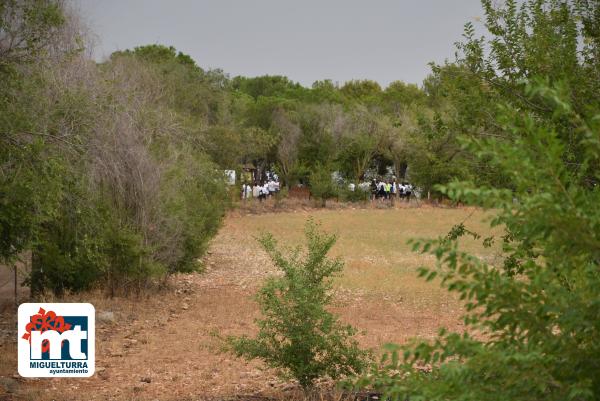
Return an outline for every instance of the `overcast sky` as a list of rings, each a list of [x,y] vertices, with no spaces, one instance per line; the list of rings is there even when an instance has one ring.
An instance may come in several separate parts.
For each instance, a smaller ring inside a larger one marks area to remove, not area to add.
[[[171,45],[188,54],[203,68],[220,68],[232,76],[284,75],[309,87],[315,80],[328,79],[342,83],[351,79],[374,79],[384,86],[395,80],[420,84],[429,72],[428,62],[454,58],[454,42],[460,40],[464,23],[483,16],[479,0],[223,0],[72,0],[97,38],[96,59],[101,60],[116,50],[122,50],[145,44],[158,44]]]

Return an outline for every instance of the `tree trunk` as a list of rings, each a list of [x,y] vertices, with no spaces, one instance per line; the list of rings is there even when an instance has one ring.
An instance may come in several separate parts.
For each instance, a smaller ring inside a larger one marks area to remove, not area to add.
[[[43,279],[43,269],[40,258],[39,254],[39,250],[34,247],[31,252],[31,262],[30,285],[30,296],[33,300],[37,300],[42,293],[44,288]]]
[[[18,281],[17,270],[17,266],[15,263],[13,267],[14,269],[14,295],[15,309],[18,309],[19,304],[18,299]]]

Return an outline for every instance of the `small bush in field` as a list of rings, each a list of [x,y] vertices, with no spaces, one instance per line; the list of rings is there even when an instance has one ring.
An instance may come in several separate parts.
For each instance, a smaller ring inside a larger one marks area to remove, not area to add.
[[[327,254],[336,241],[336,237],[319,232],[315,223],[309,222],[306,228],[307,252],[303,255],[298,247],[288,256],[282,254],[275,239],[269,234],[264,235],[258,240],[279,269],[283,272],[283,276],[269,278],[257,294],[257,298],[263,317],[257,321],[259,332],[255,338],[249,338],[245,336],[228,338],[228,345],[237,356],[263,360],[269,367],[278,369],[284,376],[295,378],[304,389],[310,388],[316,378],[327,377],[335,379],[341,376],[352,375],[361,371],[367,359],[367,352],[361,350],[352,338],[356,331],[351,326],[341,324],[335,316],[326,310],[331,298],[332,277],[343,269],[343,262],[338,259],[332,260],[327,258]]]
[[[313,197],[321,201],[321,207],[326,207],[326,200],[334,198],[339,195],[338,194],[339,189],[334,181],[333,181],[330,167],[321,165],[317,165],[311,173],[309,179],[310,190]]]
[[[348,189],[344,189],[340,191],[340,196],[342,200],[355,203],[360,202],[365,202],[369,200],[371,195],[370,191],[366,191],[362,189],[357,186],[354,191]]]

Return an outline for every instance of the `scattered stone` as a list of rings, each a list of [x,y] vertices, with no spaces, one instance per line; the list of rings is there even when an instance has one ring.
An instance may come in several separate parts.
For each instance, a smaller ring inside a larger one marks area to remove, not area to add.
[[[101,311],[97,313],[96,320],[101,323],[113,323],[116,321],[114,312],[109,311]]]
[[[143,377],[141,380],[141,382],[147,383],[151,383],[152,380],[151,377],[146,376],[148,377]]]
[[[184,310],[188,310],[189,309],[189,305],[187,303],[183,303],[185,304],[182,304],[181,308]]]
[[[100,368],[95,370],[98,376],[99,377],[103,380],[107,380],[111,377],[110,376],[106,370],[105,368]]]

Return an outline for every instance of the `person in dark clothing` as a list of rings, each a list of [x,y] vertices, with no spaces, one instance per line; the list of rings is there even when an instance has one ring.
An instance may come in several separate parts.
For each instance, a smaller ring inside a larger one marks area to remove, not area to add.
[[[372,200],[375,200],[377,196],[378,187],[375,179],[372,179],[370,186]]]

